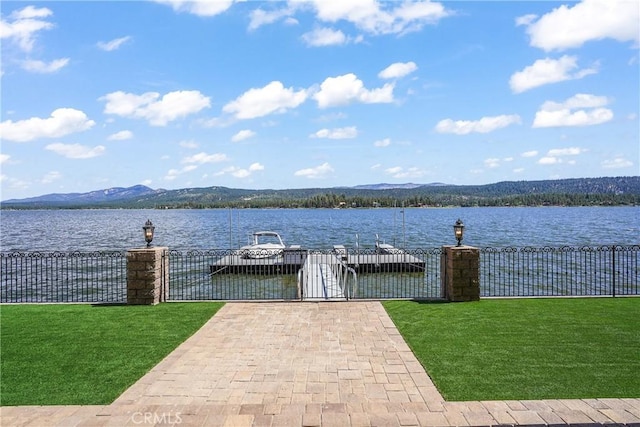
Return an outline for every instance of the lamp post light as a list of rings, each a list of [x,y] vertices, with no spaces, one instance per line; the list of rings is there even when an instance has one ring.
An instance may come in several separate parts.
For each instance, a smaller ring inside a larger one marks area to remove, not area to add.
[[[147,247],[151,247],[151,243],[153,239],[154,235],[155,226],[153,224],[150,220],[147,220],[144,226],[143,225],[144,237],[147,244]]]
[[[457,240],[457,247],[461,246],[461,242],[463,238],[464,231],[464,227],[465,227],[463,223],[459,218],[454,225],[453,225],[455,237]]]

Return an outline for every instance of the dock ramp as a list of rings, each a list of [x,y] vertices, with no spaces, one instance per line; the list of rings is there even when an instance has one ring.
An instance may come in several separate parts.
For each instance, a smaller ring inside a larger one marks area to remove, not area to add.
[[[355,295],[357,279],[355,271],[344,263],[341,258],[334,253],[309,253],[298,275],[298,286],[302,300],[347,300]]]

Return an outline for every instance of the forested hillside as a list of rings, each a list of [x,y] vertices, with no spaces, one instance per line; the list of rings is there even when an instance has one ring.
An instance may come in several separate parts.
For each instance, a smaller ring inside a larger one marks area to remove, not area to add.
[[[86,196],[95,192],[78,195],[52,195],[29,199],[4,201],[1,208],[164,208],[337,208],[412,206],[538,206],[543,205],[566,206],[629,205],[640,205],[640,176],[531,181],[511,181],[485,185],[466,185],[462,186],[435,184],[395,188],[373,189],[351,188],[323,188],[272,190],[251,190],[220,187],[194,188],[174,190],[154,190],[139,186],[135,187],[136,191],[124,191],[130,189],[100,190],[105,193],[116,194],[118,197],[97,199]]]

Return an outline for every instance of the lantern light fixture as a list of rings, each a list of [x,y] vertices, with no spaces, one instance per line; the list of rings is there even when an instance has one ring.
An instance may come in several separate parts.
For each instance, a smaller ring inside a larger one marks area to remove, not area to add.
[[[457,240],[457,247],[461,246],[461,242],[463,238],[464,231],[464,227],[465,227],[461,219],[458,219],[454,225],[453,227],[454,229],[454,233],[455,237]]]
[[[147,247],[151,247],[151,243],[153,240],[155,227],[151,221],[149,220],[148,219],[143,227],[144,235],[145,240],[147,244]]]

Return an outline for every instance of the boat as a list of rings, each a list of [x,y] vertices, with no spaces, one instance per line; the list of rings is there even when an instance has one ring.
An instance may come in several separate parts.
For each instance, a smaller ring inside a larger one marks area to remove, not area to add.
[[[286,246],[277,232],[269,231],[256,231],[251,235],[249,244],[240,248],[240,253],[243,258],[250,258],[254,259],[271,258],[281,255]]]

